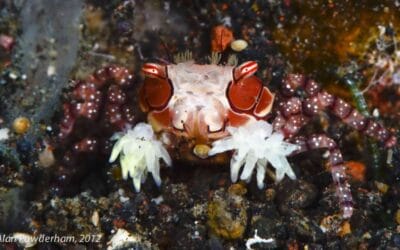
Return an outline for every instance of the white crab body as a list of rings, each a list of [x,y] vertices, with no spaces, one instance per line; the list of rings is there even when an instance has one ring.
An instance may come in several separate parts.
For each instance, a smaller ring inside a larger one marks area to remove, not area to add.
[[[205,137],[209,134],[223,130],[226,120],[227,113],[230,108],[226,95],[228,85],[232,80],[232,66],[198,65],[191,61],[167,66],[168,76],[170,78],[174,91],[173,95],[167,107],[172,111],[172,124],[175,129],[188,132],[191,135],[196,132]]]

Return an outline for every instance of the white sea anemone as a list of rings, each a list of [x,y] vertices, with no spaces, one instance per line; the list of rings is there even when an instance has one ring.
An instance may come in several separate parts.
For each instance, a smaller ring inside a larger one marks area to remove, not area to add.
[[[1,128],[0,131],[0,141],[7,140],[9,137],[9,129],[7,128]]]
[[[250,122],[244,126],[238,127],[226,127],[231,136],[215,141],[212,145],[212,149],[208,152],[210,156],[227,151],[234,150],[235,152],[230,164],[231,166],[231,178],[232,182],[237,182],[239,171],[244,164],[244,167],[240,177],[241,180],[249,181],[255,168],[257,172],[257,184],[260,189],[264,187],[263,183],[268,161],[276,170],[276,182],[281,181],[285,175],[294,180],[296,177],[286,157],[298,148],[299,146],[285,142],[282,133],[273,131],[272,125],[265,121],[261,121]]]
[[[133,179],[133,183],[136,191],[140,191],[141,184],[146,180],[147,172],[151,173],[155,182],[158,186],[161,184],[160,171],[160,158],[162,158],[169,167],[171,164],[171,159],[166,149],[165,149],[160,141],[158,141],[151,126],[145,123],[138,123],[134,128],[129,130],[124,135],[116,134],[114,137],[117,141],[114,146],[109,161],[114,162],[119,155],[123,178],[127,179],[128,175]]]

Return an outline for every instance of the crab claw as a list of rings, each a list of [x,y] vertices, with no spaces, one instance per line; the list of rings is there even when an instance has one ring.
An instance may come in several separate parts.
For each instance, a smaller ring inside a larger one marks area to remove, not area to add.
[[[167,76],[167,70],[166,66],[161,65],[153,63],[146,63],[142,68],[142,72],[144,73],[145,77],[144,83],[140,91],[140,105],[143,111],[148,112],[149,108],[159,111],[163,110],[167,105],[169,101],[173,94],[173,88]]]
[[[233,77],[234,81],[229,84],[227,94],[227,98],[231,107],[235,112],[240,113],[251,113],[257,117],[262,118],[269,114],[273,106],[274,96],[267,87],[263,86],[262,81],[257,77],[253,75],[257,71],[258,67],[257,63],[253,61],[248,61],[237,67],[233,71]]]
[[[232,127],[228,127],[227,129],[231,136],[216,141],[212,144],[212,148],[209,152],[210,156],[227,151],[234,150],[235,152],[231,162],[231,178],[232,182],[237,182],[239,173],[242,166],[244,166],[240,178],[241,180],[250,181],[255,168],[257,172],[257,184],[260,189],[264,187],[264,179],[268,161],[276,171],[276,182],[281,181],[285,175],[292,179],[296,178],[295,174],[286,158],[289,155],[299,147],[296,145],[285,142],[282,134],[278,132],[273,132],[272,125],[265,121],[261,121],[251,122],[244,126],[238,128]]]
[[[152,127],[145,123],[139,123],[134,128],[127,131],[124,135],[117,134],[111,139],[118,139],[114,146],[110,157],[109,162],[114,162],[119,157],[122,170],[122,178],[127,179],[129,175],[133,180],[133,183],[136,191],[139,192],[142,184],[145,180],[147,175],[147,171],[151,173],[156,184],[160,187],[161,183],[159,158],[163,159],[165,163],[169,166],[171,165],[171,159],[167,151],[163,146],[161,142],[156,139]]]

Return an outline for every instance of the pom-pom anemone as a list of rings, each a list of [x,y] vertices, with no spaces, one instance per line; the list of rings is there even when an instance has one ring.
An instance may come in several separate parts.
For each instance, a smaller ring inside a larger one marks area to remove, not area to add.
[[[273,131],[272,125],[265,121],[260,120],[237,128],[228,126],[227,130],[231,135],[216,141],[212,144],[212,148],[209,152],[210,156],[227,151],[234,150],[234,155],[231,161],[231,178],[232,182],[237,182],[240,168],[244,165],[240,178],[242,180],[249,181],[255,168],[257,172],[257,184],[260,189],[264,187],[264,179],[268,161],[276,170],[276,182],[281,181],[285,175],[294,180],[296,177],[286,157],[298,148],[298,146],[284,141],[284,137],[282,133]]]
[[[133,129],[129,129],[124,135],[116,134],[114,137],[117,141],[114,146],[109,161],[114,162],[119,155],[122,172],[122,178],[127,179],[129,175],[133,180],[134,187],[137,192],[140,191],[141,185],[145,180],[148,172],[152,174],[155,183],[159,186],[161,185],[160,170],[160,157],[169,167],[171,164],[171,159],[167,151],[159,140],[158,141],[151,126],[144,123],[138,123]]]

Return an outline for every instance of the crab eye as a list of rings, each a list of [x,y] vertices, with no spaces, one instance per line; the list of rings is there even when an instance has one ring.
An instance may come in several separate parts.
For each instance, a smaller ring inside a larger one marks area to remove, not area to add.
[[[258,64],[256,62],[252,61],[247,61],[234,69],[233,72],[233,76],[235,81],[239,81],[240,80],[251,76],[256,72],[258,68]]]
[[[147,63],[143,65],[142,70],[146,77],[157,78],[163,78],[163,79],[167,78],[167,73],[166,66],[161,65],[153,63]]]

